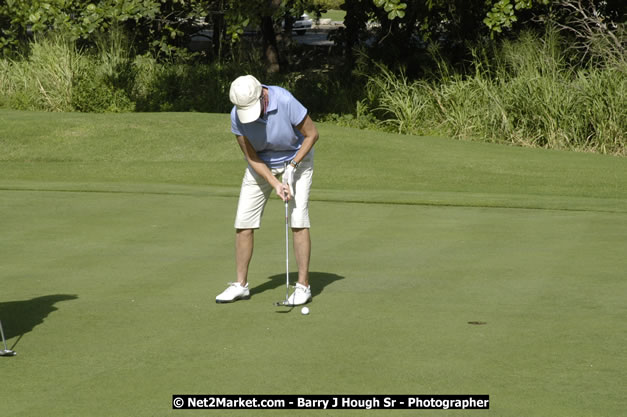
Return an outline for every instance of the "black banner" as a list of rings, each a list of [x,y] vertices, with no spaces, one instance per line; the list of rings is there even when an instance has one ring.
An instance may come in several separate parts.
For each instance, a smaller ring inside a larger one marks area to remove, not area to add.
[[[371,409],[440,409],[444,410],[467,409],[489,409],[489,395],[173,395],[172,400],[173,409],[362,409],[366,410]]]

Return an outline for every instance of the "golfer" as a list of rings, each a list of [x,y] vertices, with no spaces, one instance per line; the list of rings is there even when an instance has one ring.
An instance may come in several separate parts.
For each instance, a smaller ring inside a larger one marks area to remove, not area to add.
[[[252,75],[240,76],[232,82],[229,97],[234,106],[231,112],[231,128],[248,163],[242,183],[235,222],[236,236],[236,260],[237,282],[231,283],[227,289],[216,297],[216,303],[226,303],[249,298],[250,294],[247,280],[249,264],[253,254],[254,230],[260,228],[264,208],[273,190],[284,202],[288,201],[290,224],[292,230],[295,256],[298,268],[298,281],[293,292],[288,298],[288,305],[303,305],[312,299],[308,273],[311,249],[308,203],[313,173],[313,147],[318,139],[318,132],[305,107],[288,91],[280,87],[263,85]]]

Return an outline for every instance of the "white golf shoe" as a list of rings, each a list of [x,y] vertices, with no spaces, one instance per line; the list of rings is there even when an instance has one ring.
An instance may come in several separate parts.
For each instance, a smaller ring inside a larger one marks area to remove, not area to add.
[[[304,287],[306,286],[296,283],[294,292],[289,296],[287,304],[291,306],[295,306],[302,305],[308,303],[312,299],[311,290],[310,286]]]
[[[247,284],[244,286],[237,282],[229,283],[229,287],[224,291],[216,297],[216,303],[228,303],[233,302],[237,300],[250,298],[250,292]]]

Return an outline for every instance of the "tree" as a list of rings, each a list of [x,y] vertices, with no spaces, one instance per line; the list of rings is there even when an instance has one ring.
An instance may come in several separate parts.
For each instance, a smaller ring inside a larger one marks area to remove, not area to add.
[[[29,34],[38,34],[53,30],[60,31],[68,35],[71,39],[89,41],[95,34],[105,32],[114,26],[123,26],[134,34],[136,40],[143,49],[150,49],[160,54],[169,54],[178,46],[182,45],[184,37],[198,16],[201,16],[208,7],[208,0],[100,0],[89,3],[81,0],[6,0],[0,7],[0,48],[5,54],[15,50],[20,44],[27,41]]]
[[[517,15],[517,11],[532,9],[536,5],[548,5],[551,0],[499,0],[493,4],[491,9],[483,20],[483,23],[489,27],[494,32],[501,33],[504,28],[511,28],[514,22],[518,21]]]
[[[353,60],[351,54],[360,37],[368,38],[369,54],[388,65],[416,66],[420,65],[421,55],[427,43],[439,43],[452,55],[459,55],[464,43],[470,40],[474,40],[488,33],[488,29],[481,21],[490,8],[483,0],[401,0],[346,0],[343,8],[347,13],[345,20],[346,32],[344,36],[345,53],[347,62],[351,67]],[[367,24],[372,28],[366,33]]]
[[[312,0],[224,0],[225,7],[224,11],[228,37],[232,43],[239,42],[247,27],[259,28],[261,35],[262,53],[265,59],[267,72],[274,73],[281,71],[281,56],[277,41],[277,33],[275,28],[280,27],[281,21],[287,16],[300,15],[308,6],[312,4]]]

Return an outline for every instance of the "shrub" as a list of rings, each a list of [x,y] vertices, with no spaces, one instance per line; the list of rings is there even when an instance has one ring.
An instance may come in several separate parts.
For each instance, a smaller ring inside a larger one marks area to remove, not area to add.
[[[627,72],[624,64],[618,63],[601,67],[574,67],[570,65],[562,40],[555,31],[550,30],[541,38],[527,31],[517,40],[504,42],[498,49],[474,51],[473,73],[467,76],[455,71],[442,62],[439,77],[431,81],[409,81],[401,71],[399,76],[382,67],[379,75],[371,78],[368,85],[373,98],[368,106],[388,126],[401,133],[424,134],[436,133],[458,137],[557,149],[571,149],[619,154],[627,154],[627,122],[624,110],[627,106]]]
[[[1,89],[3,98],[2,105],[18,109],[28,110],[101,112],[106,111],[128,111],[134,108],[126,92],[131,78],[124,70],[124,60],[115,60],[110,53],[90,54],[77,48],[76,44],[61,34],[54,33],[48,36],[39,38],[31,43],[29,51],[16,60],[3,59],[0,68]],[[126,76],[127,80],[121,81]]]
[[[102,69],[94,59],[86,62],[81,69],[76,75],[73,83],[72,106],[73,109],[80,112],[125,112],[134,110],[134,104],[128,96],[125,90],[114,86],[102,71]]]
[[[17,60],[4,59],[1,67],[2,91],[6,104],[17,109],[32,110],[67,111],[72,110],[71,101],[74,72],[80,67],[83,57],[65,37],[55,34],[49,37],[39,39],[33,43],[28,54]]]
[[[235,77],[243,74],[239,68],[235,66],[207,65],[196,65],[188,63],[177,63],[159,64],[143,56],[135,61],[138,80],[134,95],[138,111],[188,111],[211,112],[229,112],[232,106],[228,97],[228,91],[231,82]]]

